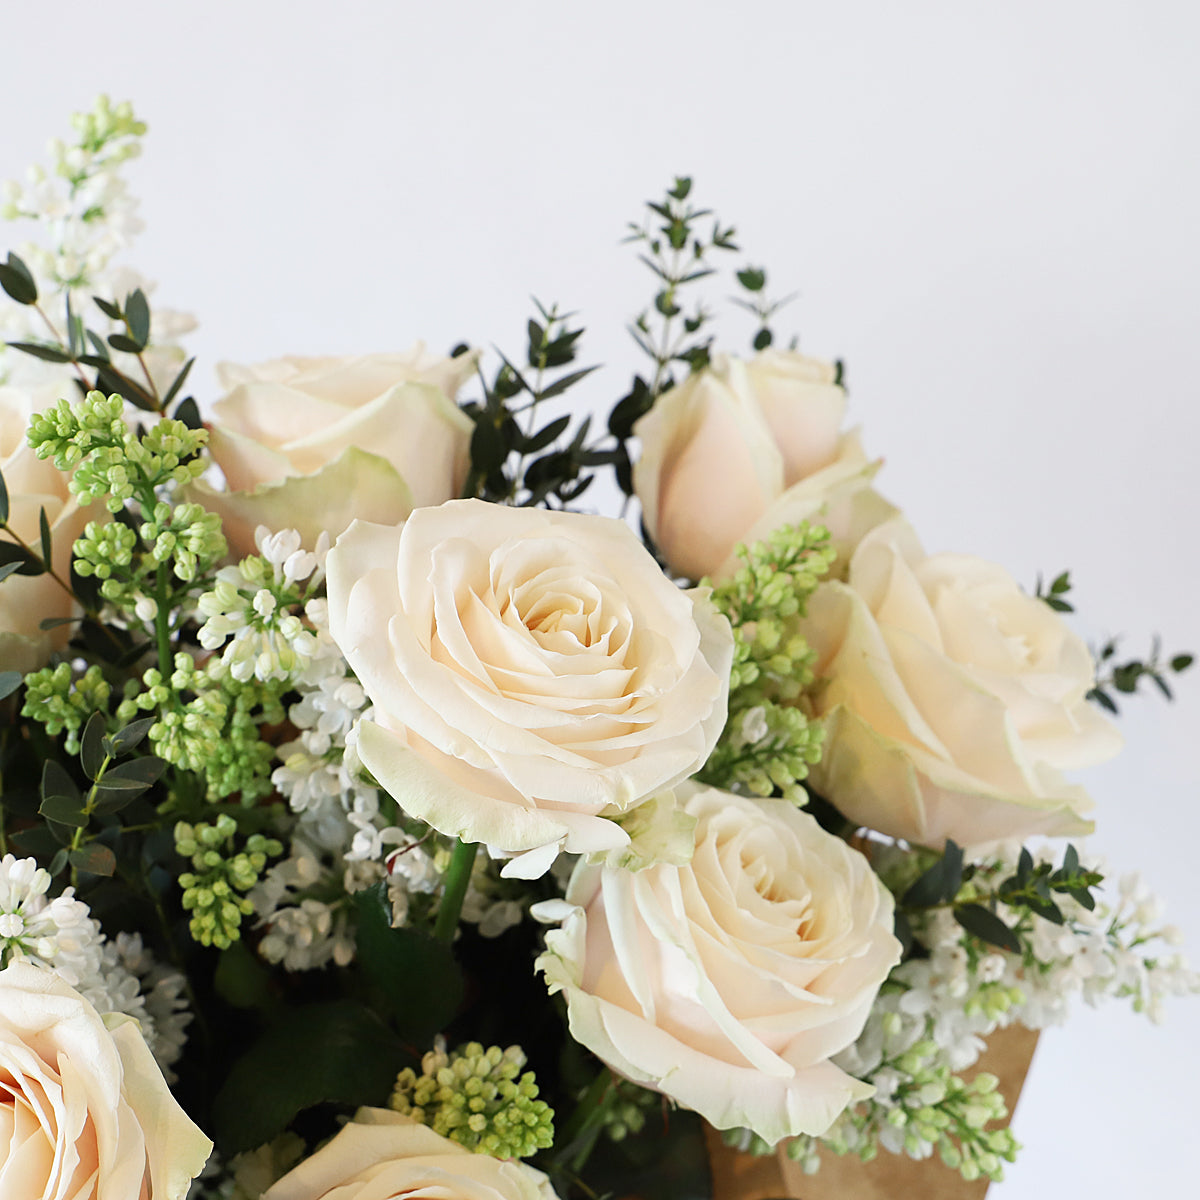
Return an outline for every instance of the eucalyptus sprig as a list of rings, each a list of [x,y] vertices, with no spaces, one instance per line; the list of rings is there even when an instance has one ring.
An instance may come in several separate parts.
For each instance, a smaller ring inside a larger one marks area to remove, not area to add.
[[[566,508],[582,495],[594,479],[587,469],[612,462],[612,452],[589,442],[590,418],[585,417],[571,433],[572,414],[565,413],[543,421],[545,402],[559,399],[595,370],[594,366],[562,371],[576,361],[582,328],[571,328],[574,313],[561,313],[555,304],[547,308],[535,300],[538,317],[528,320],[525,366],[520,367],[498,350],[501,363],[490,382],[480,373],[485,399],[466,403],[462,409],[475,425],[470,444],[471,464],[463,494],[501,503]]]
[[[1066,896],[1091,911],[1096,906],[1092,892],[1105,878],[1098,872],[1082,866],[1075,846],[1068,844],[1060,867],[1047,862],[1036,863],[1028,850],[1022,848],[1015,871],[995,873],[964,859],[963,849],[948,838],[942,854],[902,892],[896,907],[897,934],[907,950],[912,945],[911,918],[938,908],[949,909],[960,926],[980,941],[1018,954],[1023,952],[1022,935],[1028,930],[1029,918],[1036,917],[1061,926],[1066,919],[1054,898],[1055,894]],[[1016,919],[1001,917],[996,908],[1001,904],[1017,913]]]
[[[1113,692],[1130,695],[1137,693],[1142,682],[1149,679],[1168,701],[1174,698],[1167,675],[1181,673],[1193,665],[1194,657],[1191,653],[1178,653],[1168,656],[1163,655],[1160,636],[1154,635],[1148,657],[1117,661],[1119,638],[1108,639],[1098,650],[1093,650],[1097,671],[1096,682],[1087,697],[1114,714],[1119,711]]]

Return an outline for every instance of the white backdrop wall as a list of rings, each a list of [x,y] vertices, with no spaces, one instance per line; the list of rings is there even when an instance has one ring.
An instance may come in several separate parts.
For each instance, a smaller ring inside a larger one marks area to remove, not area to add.
[[[607,366],[586,384],[585,402],[605,410],[639,364],[622,324],[649,295],[649,279],[618,240],[627,221],[678,172],[695,175],[698,197],[737,225],[746,257],[799,297],[779,322],[811,353],[846,359],[853,416],[886,466],[879,485],[909,513],[929,550],[965,550],[1002,562],[1022,581],[1070,566],[1085,636],[1128,631],[1131,651],[1160,630],[1168,649],[1200,648],[1197,559],[1200,342],[1200,168],[1200,10],[1186,2],[887,3],[806,2],[390,3],[19,4],[3,4],[0,178],[16,177],[100,90],[132,100],[151,127],[146,157],[131,169],[147,227],[129,260],[159,284],[156,301],[197,313],[198,397],[211,398],[215,360],[404,348],[418,337],[443,350],[460,340],[520,350],[530,293],[579,310],[588,328],[584,358]],[[1026,1148],[997,1197],[1124,1196],[1152,1182],[1162,1194],[1192,1194],[1199,1000],[1172,1003],[1160,1029],[1115,1003],[1045,1036],[1014,1126]],[[1181,679],[1174,707],[1151,696],[1124,706],[1125,755],[1084,777],[1098,801],[1097,846],[1119,871],[1141,867],[1200,956],[1198,677]],[[735,316],[722,327],[731,348],[745,348],[750,321]]]

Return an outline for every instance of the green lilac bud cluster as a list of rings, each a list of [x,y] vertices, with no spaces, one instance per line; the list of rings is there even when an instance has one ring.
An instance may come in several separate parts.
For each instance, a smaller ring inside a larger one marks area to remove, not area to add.
[[[137,155],[140,149],[136,140],[146,133],[146,124],[135,117],[132,107],[127,101],[114,106],[107,95],[101,95],[90,112],[72,114],[71,123],[77,135],[77,147],[91,157],[103,155],[104,164],[110,166]],[[83,171],[78,181],[72,172],[65,155],[58,155],[57,173],[75,182],[85,180],[90,172]]]
[[[728,717],[723,734],[700,776],[705,783],[762,796],[778,794],[802,804],[806,796],[800,783],[821,754],[823,731],[795,705],[804,688],[812,683],[815,655],[799,631],[807,601],[836,557],[824,529],[803,523],[778,529],[762,541],[736,551],[744,563],[732,578],[713,589],[712,599],[730,621],[735,636]]]
[[[518,1046],[485,1048],[479,1043],[469,1043],[448,1055],[440,1042],[436,1050],[424,1056],[420,1076],[408,1067],[400,1073],[388,1105],[470,1150],[500,1158],[524,1158],[553,1145],[553,1111],[540,1099],[533,1072],[520,1073],[527,1058]]]
[[[25,679],[26,691],[22,714],[44,725],[49,735],[56,736],[65,732],[64,747],[70,756],[78,753],[80,746],[80,731],[92,713],[107,710],[111,689],[98,666],[92,665],[79,677],[74,676],[70,664],[65,662],[30,673]]]
[[[243,850],[235,851],[236,820],[223,813],[214,824],[178,822],[174,828],[175,848],[179,855],[190,860],[194,871],[180,873],[179,881],[183,890],[182,907],[192,913],[189,927],[192,938],[202,945],[225,949],[239,938],[242,918],[253,913],[253,904],[243,895],[256,885],[268,859],[282,854],[282,842],[256,833],[247,839]]]
[[[53,406],[32,416],[27,434],[27,441],[40,459],[52,458],[56,467],[61,471],[73,470],[87,456],[99,450],[107,450],[123,444],[130,434],[124,419],[124,402],[120,396],[106,396],[93,390],[78,406],[63,398]],[[93,494],[73,480],[70,488],[85,505],[104,493],[103,488]]]
[[[158,668],[150,668],[142,674],[140,690],[137,681],[127,682],[125,696],[117,710],[117,720],[130,721],[141,712],[158,711],[158,718],[148,733],[155,754],[185,771],[203,773],[209,760],[216,752],[225,727],[228,705],[205,671],[198,668],[190,654],[180,651],[174,655],[172,673],[166,677]],[[182,700],[183,694],[192,694],[187,701]]]
[[[623,1141],[626,1137],[640,1133],[645,1126],[647,1110],[656,1106],[661,1101],[658,1094],[624,1080],[616,1080],[616,1097],[605,1104],[603,1111],[604,1132],[614,1142]]]

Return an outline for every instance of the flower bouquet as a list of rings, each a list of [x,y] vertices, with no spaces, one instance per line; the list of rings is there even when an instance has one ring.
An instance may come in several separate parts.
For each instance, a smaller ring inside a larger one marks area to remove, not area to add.
[[[630,329],[649,362],[596,431],[572,409],[583,329],[555,306],[537,306],[520,355],[456,349],[220,366],[220,398],[189,394],[188,319],[150,306],[148,285],[116,260],[136,225],[120,171],[145,132],[128,107],[99,102],[45,171],[7,191],[4,216],[35,223],[41,236],[0,263],[7,348],[0,367],[0,1194],[108,1200],[382,1200],[399,1197],[797,1196],[846,1161],[898,1178],[903,1161],[938,1159],[963,1196],[997,1178],[1016,1152],[998,1072],[978,1069],[989,1038],[1061,1021],[1072,994],[1126,997],[1154,1018],[1164,994],[1198,990],[1147,892],[1132,878],[1113,888],[1074,841],[1091,830],[1088,795],[1061,773],[1116,753],[1115,698],[1187,668],[1187,654],[1118,661],[1114,642],[1091,651],[1066,626],[1068,574],[1025,592],[1002,568],[966,555],[931,554],[876,484],[880,466],[845,422],[844,369],[777,346],[765,271],[744,265],[733,274],[755,328],[750,358],[718,353],[702,290],[737,249],[734,230],[696,206],[682,177],[628,234],[654,278],[653,300]],[[611,472],[614,517],[588,509]]]

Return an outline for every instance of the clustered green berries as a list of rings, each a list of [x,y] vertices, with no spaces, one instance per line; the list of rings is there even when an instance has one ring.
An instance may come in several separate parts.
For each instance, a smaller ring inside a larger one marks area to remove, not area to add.
[[[553,1112],[545,1102],[537,1099],[538,1091],[533,1072],[520,1073],[527,1058],[518,1046],[486,1048],[474,1041],[447,1055],[443,1046],[424,1056],[420,1076],[408,1067],[400,1073],[388,1105],[470,1150],[502,1158],[525,1158],[553,1145]]]
[[[783,527],[755,545],[737,547],[743,564],[732,578],[713,589],[712,599],[730,621],[735,636],[728,718],[721,739],[700,775],[705,783],[762,796],[779,794],[801,803],[806,799],[800,782],[820,756],[823,732],[794,704],[804,688],[813,682],[815,655],[799,631],[806,603],[835,558],[826,530],[803,523]]]
[[[257,833],[248,837],[243,850],[234,853],[234,837],[237,832],[237,822],[227,814],[220,814],[215,824],[178,822],[174,831],[176,852],[191,861],[194,871],[181,873],[178,881],[183,889],[182,907],[192,913],[189,928],[192,936],[198,943],[225,949],[239,938],[242,918],[253,913],[253,904],[243,895],[256,885],[269,857],[281,855],[283,848],[280,841]]]
[[[658,1094],[623,1080],[617,1080],[614,1085],[617,1091],[617,1096],[606,1104],[603,1111],[604,1131],[612,1141],[619,1142],[630,1136],[639,1134],[645,1126],[646,1111],[661,1102]]]
[[[110,511],[117,512],[135,496],[153,510],[153,489],[168,483],[184,485],[199,477],[207,465],[195,456],[207,441],[207,430],[191,430],[180,421],[165,418],[138,436],[124,420],[124,402],[120,396],[92,392],[77,406],[64,399],[31,420],[27,438],[39,458],[51,458],[61,471],[75,470],[68,487],[84,506],[102,497]]]
[[[64,747],[68,754],[77,754],[80,746],[79,733],[93,712],[106,710],[111,689],[100,668],[94,665],[78,678],[74,678],[70,664],[63,662],[54,667],[47,667],[25,676],[26,691],[22,714],[45,725],[47,733],[54,736],[65,732]]]

